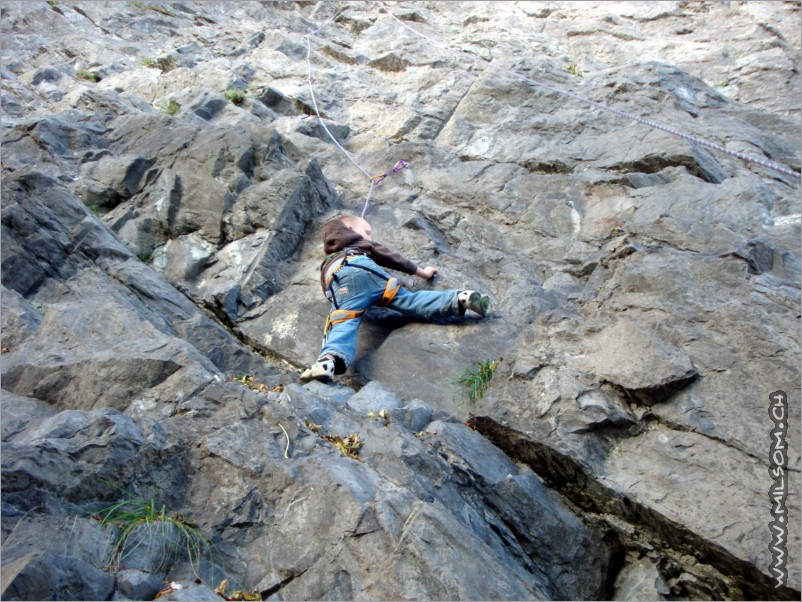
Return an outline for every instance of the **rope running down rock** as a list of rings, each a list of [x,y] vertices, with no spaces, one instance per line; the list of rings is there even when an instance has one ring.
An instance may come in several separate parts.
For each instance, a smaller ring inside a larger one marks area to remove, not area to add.
[[[585,103],[597,108],[637,122],[720,152],[733,156],[745,161],[755,163],[772,170],[792,177],[799,181],[800,173],[777,163],[728,149],[720,145],[702,138],[639,116],[617,109],[574,93],[559,87],[529,78],[513,71],[496,66],[484,59],[454,49],[418,31],[404,23],[391,12],[381,1],[380,6],[386,13],[403,27],[418,36],[427,40],[440,48],[456,54],[473,61],[478,61],[490,68],[522,80],[535,86],[539,86],[555,92],[559,94]]]
[[[375,185],[378,185],[388,176],[398,172],[409,165],[406,161],[402,160],[397,161],[393,168],[389,171],[378,175],[372,176],[364,169],[357,162],[348,151],[346,151],[329,130],[325,124],[318,108],[312,84],[311,47],[310,36],[318,32],[337,17],[337,13],[329,21],[306,36],[307,54],[306,59],[308,70],[308,74],[307,81],[313,106],[320,124],[336,146],[369,180],[370,184],[361,215],[363,219]]]

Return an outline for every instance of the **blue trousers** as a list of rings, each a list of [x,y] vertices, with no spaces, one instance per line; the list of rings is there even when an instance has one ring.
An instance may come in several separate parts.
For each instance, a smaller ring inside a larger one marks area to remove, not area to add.
[[[381,299],[390,275],[367,256],[358,256],[349,260],[347,265],[336,272],[332,287],[338,308],[342,310],[365,310],[378,304]],[[459,290],[433,291],[410,291],[402,286],[387,307],[404,314],[425,320],[448,318],[462,315],[457,297]],[[356,354],[357,336],[362,316],[332,325],[325,339],[319,357],[327,354],[339,359],[336,374],[341,374],[353,361]],[[386,277],[375,274],[354,264],[362,265]],[[331,310],[336,309],[333,303]]]

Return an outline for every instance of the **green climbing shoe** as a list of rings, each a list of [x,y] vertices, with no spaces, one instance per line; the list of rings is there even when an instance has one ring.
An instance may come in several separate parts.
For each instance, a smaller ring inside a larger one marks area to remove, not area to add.
[[[475,291],[462,291],[458,293],[458,300],[462,314],[469,309],[484,317],[487,313],[490,304],[490,300],[488,296]]]

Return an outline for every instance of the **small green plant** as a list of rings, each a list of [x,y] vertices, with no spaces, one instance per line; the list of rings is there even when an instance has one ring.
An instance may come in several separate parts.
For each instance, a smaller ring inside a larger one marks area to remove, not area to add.
[[[171,116],[176,115],[180,109],[180,104],[172,99],[163,101],[159,106],[159,109],[163,112]]]
[[[243,90],[230,88],[224,92],[224,96],[233,103],[237,105],[241,104],[245,97],[245,91]]]
[[[145,67],[150,67],[154,66],[154,60],[150,58],[146,58],[141,60],[141,64]]]
[[[46,3],[53,9],[56,9],[58,6],[58,2],[51,0],[50,0]]]
[[[100,204],[95,203],[91,203],[86,205],[89,210],[96,216],[101,217],[104,213],[103,209]]]
[[[101,79],[96,72],[93,72],[82,68],[78,70],[77,75],[78,79],[83,79],[89,81],[93,83],[97,83]]]
[[[581,70],[576,64],[572,63],[566,69],[569,73],[575,76],[581,77],[583,76],[583,72]]]
[[[473,404],[483,397],[486,391],[489,382],[492,378],[495,371],[503,359],[501,357],[494,360],[488,360],[484,362],[475,362],[474,367],[465,369],[461,375],[451,383],[462,387],[470,402]]]
[[[100,522],[104,526],[117,528],[117,532],[112,549],[107,559],[110,566],[125,566],[127,561],[138,551],[151,555],[156,561],[156,571],[164,573],[177,560],[183,557],[188,559],[194,570],[198,565],[204,552],[211,547],[210,541],[196,528],[193,520],[176,513],[168,513],[164,504],[160,506],[152,498],[148,500],[141,499],[132,493],[112,483],[102,481],[108,486],[122,493],[123,499],[93,512],[89,512],[89,516]]]

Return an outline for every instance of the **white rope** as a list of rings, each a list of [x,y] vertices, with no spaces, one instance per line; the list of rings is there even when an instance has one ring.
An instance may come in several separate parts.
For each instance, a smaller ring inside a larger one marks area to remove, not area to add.
[[[363,220],[367,209],[368,203],[370,199],[374,186],[375,181],[371,178],[370,182],[370,186],[364,205],[360,218],[361,217]]]
[[[337,147],[370,181],[370,185],[361,215],[362,220],[363,219],[375,185],[380,184],[387,176],[395,173],[408,166],[407,162],[400,159],[390,171],[379,175],[372,176],[363,168],[339,142],[330,131],[324,122],[318,107],[312,84],[311,47],[310,36],[306,36],[307,52],[306,60],[308,69],[308,76],[307,80],[312,103],[319,122],[333,142]],[[325,24],[309,34],[313,35],[321,30]],[[333,21],[337,16],[336,14],[329,22]]]
[[[310,57],[311,55],[311,45],[309,37],[308,35],[306,38],[308,52],[306,59],[308,67],[308,78],[307,80],[312,101],[319,122],[334,143],[346,156],[366,177],[371,178],[370,174],[362,168],[344,148],[340,144],[335,137],[334,137],[325,124],[318,108],[312,84],[312,70]]]

